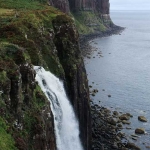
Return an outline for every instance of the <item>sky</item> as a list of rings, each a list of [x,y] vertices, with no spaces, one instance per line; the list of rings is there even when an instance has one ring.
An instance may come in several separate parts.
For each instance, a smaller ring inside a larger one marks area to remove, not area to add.
[[[150,0],[110,0],[110,9],[113,10],[150,10]]]

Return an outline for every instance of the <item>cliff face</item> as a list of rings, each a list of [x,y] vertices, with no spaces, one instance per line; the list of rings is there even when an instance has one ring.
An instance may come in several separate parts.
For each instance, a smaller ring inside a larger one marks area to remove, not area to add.
[[[110,27],[112,24],[109,14],[109,10],[110,6],[109,0],[49,0],[49,3],[50,5],[55,7],[59,9],[65,13],[69,13],[71,10],[71,12],[75,12],[77,13],[81,11],[91,11],[95,13],[96,16],[98,12],[98,16],[103,22],[105,26],[106,24],[106,27]]]
[[[12,137],[13,137],[15,141],[15,145],[19,150],[34,149],[40,150],[41,149],[49,149],[56,150],[55,136],[54,131],[53,115],[50,108],[50,104],[41,90],[35,81],[35,73],[32,66],[30,61],[27,59],[28,55],[24,50],[16,45],[7,43],[0,42],[0,89],[1,93],[0,106],[0,116],[5,120],[7,120],[7,124],[8,128],[6,128],[8,133],[12,133]],[[3,147],[0,141],[0,147],[4,149],[7,147]],[[11,146],[7,148],[11,150]],[[1,136],[5,136],[2,133]]]
[[[91,122],[89,100],[89,95],[87,79],[83,61],[80,53],[78,39],[79,35],[72,19],[59,11],[49,6],[37,4],[34,0],[31,8],[28,2],[24,1],[19,5],[18,3],[10,5],[11,2],[5,2],[0,0],[0,5],[5,13],[0,13],[0,92],[0,124],[0,129],[5,130],[5,136],[9,135],[12,139],[12,144],[9,148],[3,147],[3,149],[11,149],[12,145],[20,150],[34,149],[41,150],[56,150],[56,141],[54,131],[54,121],[52,112],[50,108],[50,105],[40,88],[35,81],[35,73],[33,69],[33,65],[43,66],[45,69],[49,70],[64,81],[68,96],[75,110],[77,118],[79,119],[80,133],[81,140],[85,150],[91,150]],[[109,0],[60,0],[49,0],[48,4],[57,8],[66,13],[73,11],[77,12],[77,18],[81,18],[75,23],[85,24],[85,28],[88,27],[87,30],[91,29],[92,32],[105,30],[105,25],[109,24]],[[7,127],[1,126],[5,123]],[[18,8],[16,12],[12,10]],[[0,147],[3,145],[0,141]],[[103,26],[102,19],[105,24]],[[80,29],[84,30],[84,26]]]
[[[14,146],[20,150],[28,150],[26,149],[35,150],[56,150],[56,141],[54,131],[54,121],[52,112],[50,108],[50,105],[40,88],[35,81],[35,73],[33,69],[33,65],[39,65],[50,71],[64,81],[67,92],[80,123],[80,129],[81,131],[80,136],[83,144],[86,150],[90,150],[91,124],[90,117],[89,98],[89,94],[85,69],[78,45],[78,33],[72,19],[66,15],[53,8],[45,6],[44,11],[43,8],[37,10],[21,11],[19,9],[15,18],[16,12],[7,13],[0,16],[0,70],[0,90],[2,94],[0,96],[0,116],[1,114],[0,123],[2,118],[9,128],[5,128],[5,132],[14,139]],[[3,149],[12,149],[4,147]],[[1,130],[1,123],[0,128]]]
[[[97,11],[101,13],[102,14],[109,14],[109,6],[110,8],[109,0],[94,0],[96,1],[90,0],[49,0],[49,4],[59,9],[64,12],[68,13],[70,11],[68,10],[75,11],[88,10]]]
[[[64,19],[64,17],[62,16],[58,16],[53,22],[54,29],[55,35],[55,42],[56,48],[58,52],[58,56],[64,70],[66,82],[67,87],[68,95],[74,107],[75,112],[79,120],[80,130],[81,134],[80,135],[82,142],[83,145],[86,150],[90,150],[90,146],[91,130],[91,120],[90,113],[89,98],[89,94],[87,80],[86,73],[83,61],[79,47],[78,42],[78,33],[74,25],[68,20]]]
[[[70,5],[70,9],[73,11],[89,10],[97,11],[102,13],[103,14],[109,14],[109,6],[110,8],[109,0],[69,0]]]
[[[49,0],[49,3],[50,5],[59,9],[63,12],[65,13],[69,13],[70,9],[69,7],[69,3],[68,0]]]

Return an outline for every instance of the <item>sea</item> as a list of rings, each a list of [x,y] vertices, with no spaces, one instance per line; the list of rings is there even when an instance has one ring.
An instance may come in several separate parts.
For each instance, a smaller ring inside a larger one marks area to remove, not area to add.
[[[128,127],[132,128],[130,130],[124,129],[123,132],[125,132],[130,142],[132,142],[139,146],[143,150],[147,150],[150,145],[150,11],[112,11],[110,14],[114,24],[118,25],[126,28],[122,33],[106,37],[101,38],[97,38],[89,42],[93,49],[91,53],[90,59],[86,57],[84,59],[86,69],[88,77],[89,83],[92,87],[92,89],[98,89],[98,92],[95,97],[91,96],[91,98],[94,103],[122,113],[131,113],[134,117],[130,119],[131,125],[125,125],[124,128]],[[131,139],[131,134],[135,134],[135,128],[145,128],[145,135],[139,135],[139,137],[136,141]],[[138,116],[144,116],[147,118],[148,122],[145,123],[138,121]],[[110,95],[111,97],[107,96]]]

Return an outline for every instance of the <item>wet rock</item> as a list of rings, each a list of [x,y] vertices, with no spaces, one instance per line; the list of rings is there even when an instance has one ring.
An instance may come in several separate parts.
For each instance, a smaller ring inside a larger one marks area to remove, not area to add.
[[[109,97],[111,97],[110,93],[108,96]]]
[[[94,93],[98,93],[98,90],[97,89],[93,89],[92,93],[93,92]]]
[[[134,116],[129,113],[127,113],[125,114],[129,117],[133,117]]]
[[[122,139],[118,136],[116,136],[116,140],[119,141]]]
[[[137,139],[138,138],[132,137],[131,138],[136,141]]]
[[[120,116],[119,119],[122,120],[129,120],[130,118],[128,115],[124,114]]]
[[[93,92],[92,96],[94,97],[95,95]]]
[[[124,147],[122,148],[120,149],[122,150],[128,150],[128,149]]]
[[[120,114],[116,111],[115,111],[112,113],[116,116],[118,116]]]
[[[116,143],[113,145],[112,144],[112,149],[116,149],[114,150],[118,149],[118,147]]]
[[[133,134],[130,136],[135,137],[140,137],[137,135]]]
[[[150,149],[150,146],[146,146],[147,149]]]
[[[126,127],[126,129],[130,130],[132,128],[130,127]]]
[[[119,136],[121,138],[125,136],[125,133],[120,132],[116,135]]]
[[[145,133],[145,129],[143,128],[137,128],[135,131],[136,134],[144,134]]]
[[[129,124],[127,125],[131,124],[131,122],[124,120],[122,120],[123,125],[124,124]]]
[[[147,119],[143,116],[138,116],[138,120],[143,122],[147,122]]]
[[[117,126],[120,128],[122,128],[122,124],[119,123]]]
[[[140,148],[133,143],[127,143],[126,147],[131,149],[138,150],[142,150]]]
[[[109,120],[108,118],[108,122],[112,125],[116,125],[117,123],[117,119],[111,118]]]

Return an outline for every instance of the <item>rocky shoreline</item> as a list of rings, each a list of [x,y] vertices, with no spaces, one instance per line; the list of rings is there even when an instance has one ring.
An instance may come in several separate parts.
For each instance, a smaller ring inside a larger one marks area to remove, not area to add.
[[[122,132],[123,126],[123,124],[130,124],[129,120],[132,116],[130,113],[122,114],[116,111],[111,111],[108,109],[93,103],[94,102],[91,102],[91,106],[92,126],[92,150],[130,150],[128,149],[135,150],[140,150],[140,148],[133,143],[129,142],[129,141],[124,132]],[[135,141],[138,137],[137,133],[133,135],[131,135],[134,140],[135,138]]]
[[[80,35],[79,39],[80,47],[82,54],[84,57],[88,55],[90,52],[92,48],[89,44],[89,41],[94,39],[97,38],[107,37],[115,34],[119,34],[126,28],[118,26],[115,25],[109,29],[105,30],[107,31],[101,32],[97,32],[92,34],[84,35]]]

